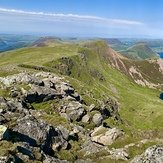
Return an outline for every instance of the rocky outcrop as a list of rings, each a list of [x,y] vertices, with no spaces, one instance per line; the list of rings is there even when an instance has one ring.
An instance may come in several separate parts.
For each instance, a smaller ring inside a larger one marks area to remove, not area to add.
[[[71,163],[69,161],[65,160],[60,160],[56,158],[46,155],[44,157],[43,163]]]
[[[60,77],[52,73],[47,72],[33,73],[26,72],[6,77],[0,77],[0,89],[6,96],[0,96],[0,141],[8,140],[13,143],[14,149],[10,155],[4,155],[7,157],[0,157],[0,160],[13,160],[16,162],[27,162],[30,160],[35,160],[47,163],[53,162],[62,163],[68,163],[69,161],[56,158],[62,150],[63,151],[67,152],[68,150],[73,151],[73,144],[77,143],[78,149],[81,152],[86,154],[83,155],[87,156],[101,152],[103,150],[107,151],[110,156],[110,153],[105,149],[107,145],[115,141],[120,135],[120,131],[111,128],[101,127],[103,124],[103,120],[113,115],[118,115],[118,109],[117,104],[110,100],[102,101],[94,99],[100,105],[96,106],[95,104],[87,105],[82,98],[69,82],[62,77]],[[92,162],[92,159],[77,159],[77,154],[73,157],[75,162]],[[105,130],[105,132],[99,133],[102,130],[96,128],[94,129],[95,126]],[[60,120],[64,120],[64,125],[60,124]],[[53,120],[58,122],[54,126]],[[91,125],[90,129],[87,125]],[[41,107],[41,111],[38,107],[37,106]]]
[[[110,145],[119,137],[123,135],[123,132],[116,128],[107,128],[102,126],[98,126],[100,127],[95,128],[93,132],[91,134],[91,140],[100,144],[105,145]]]
[[[21,73],[16,75],[10,76],[4,78],[0,77],[0,81],[3,85],[1,86],[5,89],[6,88],[11,88],[12,86],[12,93],[15,97],[19,95],[20,96],[24,98],[27,102],[31,103],[35,102],[39,102],[51,100],[55,98],[63,98],[66,96],[67,98],[68,94],[70,96],[76,100],[80,101],[80,97],[74,89],[68,82],[64,82],[63,80],[64,79],[56,76],[56,75],[49,73],[44,73],[33,74],[29,75],[28,73]],[[17,84],[21,84],[23,86],[19,88],[22,90],[18,93],[18,91],[16,87]],[[40,77],[44,79],[41,80]]]
[[[9,162],[9,160],[7,156],[0,156],[0,163],[5,163]]]
[[[59,113],[60,112],[62,117],[63,114],[61,113],[66,113],[69,120],[74,121],[80,121],[85,114],[86,114],[86,110],[84,108],[82,104],[77,101],[72,101],[74,102],[65,103],[63,107],[62,105],[59,109]]]
[[[132,163],[162,163],[163,161],[163,146],[158,145],[154,145],[154,146],[147,148],[143,154],[135,157],[131,162]]]
[[[13,129],[13,133],[12,133],[15,137],[19,137],[20,140],[19,141],[27,142],[28,143],[32,146],[39,146],[41,150],[42,150],[46,153],[51,154],[52,151],[56,151],[61,148],[62,148],[66,149],[68,144],[65,138],[68,139],[68,136],[65,134],[62,134],[64,130],[63,126],[61,132],[60,130],[56,128],[56,130],[54,127],[47,124],[43,121],[42,120],[38,120],[35,118],[31,116],[25,116],[24,118],[20,119],[17,120],[17,124]],[[64,139],[63,137],[62,135],[64,135],[64,137]]]
[[[108,150],[108,151],[110,155],[111,156],[107,156],[109,157],[116,160],[128,160],[129,156],[129,155],[125,149],[123,148],[116,149],[112,148],[114,149]]]

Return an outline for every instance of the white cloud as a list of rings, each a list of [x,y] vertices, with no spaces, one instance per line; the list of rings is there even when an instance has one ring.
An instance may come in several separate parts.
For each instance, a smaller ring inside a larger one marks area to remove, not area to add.
[[[124,25],[143,25],[144,23],[136,21],[125,20],[117,19],[111,19],[100,17],[85,15],[67,14],[55,14],[51,13],[35,12],[30,12],[19,10],[10,9],[0,8],[0,12],[11,14],[26,15],[31,16],[31,20],[35,15],[35,19],[39,19],[39,16],[41,16],[41,18],[44,18],[48,20],[59,21],[68,21],[73,22],[71,21],[78,23],[96,23],[100,22],[102,23],[106,23],[105,25],[113,24]],[[24,18],[25,20],[25,17]]]
[[[18,33],[51,34],[58,35],[56,34],[66,35],[73,36],[71,35],[78,36],[102,36],[115,34],[115,35],[119,34],[123,34],[123,35],[131,33],[135,34],[134,35],[140,31],[147,31],[143,29],[147,26],[144,23],[136,21],[125,20],[117,19],[111,19],[100,17],[88,15],[65,14],[44,13],[42,12],[30,12],[19,10],[0,8],[0,21],[2,22],[0,26],[0,31],[4,33]]]

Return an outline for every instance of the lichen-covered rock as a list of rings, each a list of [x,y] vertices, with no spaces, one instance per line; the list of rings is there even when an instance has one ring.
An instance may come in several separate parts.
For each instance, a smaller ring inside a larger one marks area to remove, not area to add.
[[[44,158],[43,163],[71,163],[69,161],[65,160],[60,160],[56,158],[46,155],[44,155]]]
[[[159,145],[154,145],[154,146],[147,148],[143,154],[135,157],[131,162],[132,163],[162,163],[163,161],[163,146]]]
[[[90,119],[91,117],[87,114],[83,116],[82,121],[84,123],[90,123]]]
[[[77,92],[70,83],[63,78],[49,72],[40,72],[38,73],[26,72],[6,77],[0,77],[0,87],[3,92],[7,94],[7,97],[0,97],[0,127],[8,123],[9,133],[9,139],[11,143],[11,149],[14,145],[14,151],[9,152],[9,158],[0,158],[6,162],[10,159],[16,162],[34,162],[40,161],[44,163],[69,163],[65,160],[59,160],[58,158],[62,158],[62,149],[72,155],[71,150],[72,151],[75,143],[77,143],[77,147],[84,156],[88,157],[92,155],[95,155],[101,151],[108,152],[108,154],[118,156],[118,155],[118,150],[109,152],[108,148],[104,146],[112,143],[119,135],[117,130],[104,127],[96,129],[92,132],[89,128],[102,125],[103,119],[108,117],[111,113],[116,115],[117,108],[111,106],[109,111],[109,102],[100,101],[98,107],[96,108],[95,104],[88,106],[86,102],[83,101],[81,96]],[[60,123],[64,125],[54,126],[47,123],[55,125],[57,120],[59,120],[59,115],[69,120]],[[84,160],[80,159],[74,162],[77,163],[83,162],[88,163],[92,162],[91,158]],[[93,96],[89,96],[97,103],[99,99],[95,99]],[[121,154],[119,157],[126,154],[123,151],[119,151]],[[94,123],[86,126],[90,121]],[[45,102],[43,106],[41,106],[41,102]],[[39,119],[46,119],[46,122]],[[75,124],[71,121],[77,121]],[[6,136],[2,135],[3,139]],[[46,109],[43,110],[44,105]],[[53,156],[59,156],[56,158]]]
[[[68,94],[69,95],[74,93],[74,88],[71,86],[73,85],[71,85],[67,82],[62,82],[58,84],[55,85],[57,86],[55,86],[58,91],[60,91],[61,94]]]
[[[86,153],[83,155],[88,155],[97,153],[101,151],[102,149],[103,151],[103,146],[99,144],[95,143],[90,140],[88,140],[84,142],[81,146],[81,148],[83,149],[79,150]]]
[[[0,77],[0,82],[1,82],[7,87],[11,87],[11,85],[19,83],[20,84],[33,84],[42,86],[44,85],[43,81],[36,77],[27,73],[20,73],[15,75],[4,77],[5,78]]]
[[[85,129],[81,126],[74,124],[71,123],[70,125],[72,129],[71,130],[70,135],[72,136],[76,136],[76,134],[78,138],[85,139],[86,136],[87,138],[86,132],[85,134]]]
[[[24,154],[20,152],[18,152],[14,155],[15,161],[16,163],[21,162],[29,162],[30,161],[30,157],[29,156]]]
[[[56,89],[51,88],[43,87],[32,85],[31,86],[31,90],[28,92],[32,91],[33,93],[30,94],[33,96],[35,96],[35,100],[32,102],[39,102],[51,100],[55,98],[62,98],[62,95],[55,90]],[[29,93],[27,97],[27,98],[29,102]]]
[[[25,103],[23,101],[16,99],[9,99],[11,98],[6,99],[2,97],[0,97],[0,106],[2,110],[3,108],[3,113],[5,111],[18,112],[23,110],[21,109],[25,109],[26,107]]]
[[[90,159],[88,158],[85,160],[79,159],[74,162],[75,163],[90,163],[94,162]]]
[[[58,126],[57,127],[57,131],[60,132],[60,133],[66,141],[67,140],[68,140],[70,132],[69,130],[64,127],[60,125]]]
[[[95,104],[91,104],[88,109],[90,112],[94,110],[95,108]]]
[[[116,160],[128,160],[129,155],[128,155],[127,151],[123,148],[115,149],[114,148],[110,150],[107,151],[111,154],[110,155],[109,157]]]
[[[9,162],[9,158],[6,156],[0,156],[0,163],[8,163]]]
[[[71,120],[74,121],[80,121],[83,116],[86,112],[84,109],[85,108],[79,108],[81,109],[74,110],[72,111],[68,114]]]
[[[102,126],[98,126],[100,127],[95,128],[91,135],[91,140],[95,142],[99,143],[103,145],[110,145],[119,137],[123,135],[123,132],[116,128],[106,128]]]
[[[27,116],[25,117],[17,120],[17,124],[13,129],[13,136],[18,137],[19,137],[19,140],[25,142],[29,143],[32,146],[39,146],[41,150],[42,150],[46,153],[50,153],[49,154],[54,150],[59,150],[57,149],[64,147],[62,148],[66,149],[68,144],[66,140],[62,137],[62,135],[57,132],[57,130],[43,121],[42,120],[38,120],[35,118],[31,116]]]
[[[8,140],[8,128],[6,126],[2,125],[0,125],[0,140],[4,140],[2,139]]]
[[[7,100],[5,98],[1,97],[0,98],[0,108],[3,110],[7,110],[8,109]]]
[[[97,125],[97,127],[101,125],[103,121],[103,118],[101,114],[100,113],[96,113],[93,117],[93,119],[92,119],[95,125],[96,127]]]
[[[82,104],[77,101],[72,101],[67,104],[66,103],[62,106],[60,106],[59,111],[61,113],[66,113],[69,118],[67,119],[70,119],[72,121],[80,121],[85,114],[86,114],[86,110],[84,109]]]
[[[20,160],[20,156],[22,159],[23,157],[27,159],[31,159],[34,160],[35,158],[35,156],[32,150],[31,149],[30,145],[28,143],[24,142],[18,142],[20,143],[15,143],[16,146],[17,144],[17,153],[18,153],[20,154],[16,156],[19,157]],[[23,160],[25,161],[24,158]]]

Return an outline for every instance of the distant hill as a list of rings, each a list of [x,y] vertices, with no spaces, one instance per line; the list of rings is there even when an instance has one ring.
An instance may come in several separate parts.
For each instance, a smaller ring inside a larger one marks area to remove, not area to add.
[[[124,50],[125,50],[129,47],[124,43],[119,40],[120,39],[115,38],[97,38],[104,41],[113,49],[117,51]]]
[[[116,38],[98,38],[101,40],[105,41],[107,44],[111,45],[115,44],[114,45],[116,44],[117,45],[126,45],[118,39]]]
[[[150,47],[155,53],[159,52],[163,52],[163,39],[152,39],[138,38],[119,38],[120,41],[124,43],[128,46],[132,46],[137,43],[140,42],[142,42]]]
[[[52,36],[45,36],[47,37],[42,37],[35,41],[31,46],[37,47],[46,46],[46,42],[51,41],[60,41],[58,42],[62,41],[61,38]]]
[[[149,48],[149,46],[141,42],[140,42],[138,43],[137,43],[131,47],[130,46],[127,50],[121,51],[120,52],[121,54],[126,57],[135,59],[136,60],[140,60],[148,58],[156,57],[158,55],[154,52],[153,52],[151,48]]]
[[[144,42],[143,40],[143,42],[149,46],[153,51],[157,53],[158,52],[162,52],[163,50],[163,40],[158,40],[160,39],[156,40],[149,40]]]
[[[144,43],[151,47],[154,47],[163,46],[163,40],[146,40],[148,41],[143,41]]]

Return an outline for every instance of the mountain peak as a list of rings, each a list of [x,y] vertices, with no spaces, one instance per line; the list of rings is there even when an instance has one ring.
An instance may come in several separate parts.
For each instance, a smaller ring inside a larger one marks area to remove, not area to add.
[[[142,42],[139,42],[135,44],[131,47],[130,47],[126,50],[120,52],[122,55],[131,57],[132,58],[136,60],[140,60],[148,58],[152,58],[157,56],[158,55],[154,52],[152,50],[148,45]]]
[[[46,45],[45,42],[48,41],[55,40],[59,41],[57,40],[61,41],[61,38],[52,36],[45,36],[47,37],[42,37],[35,41],[31,46],[37,47],[41,46],[45,46]]]

